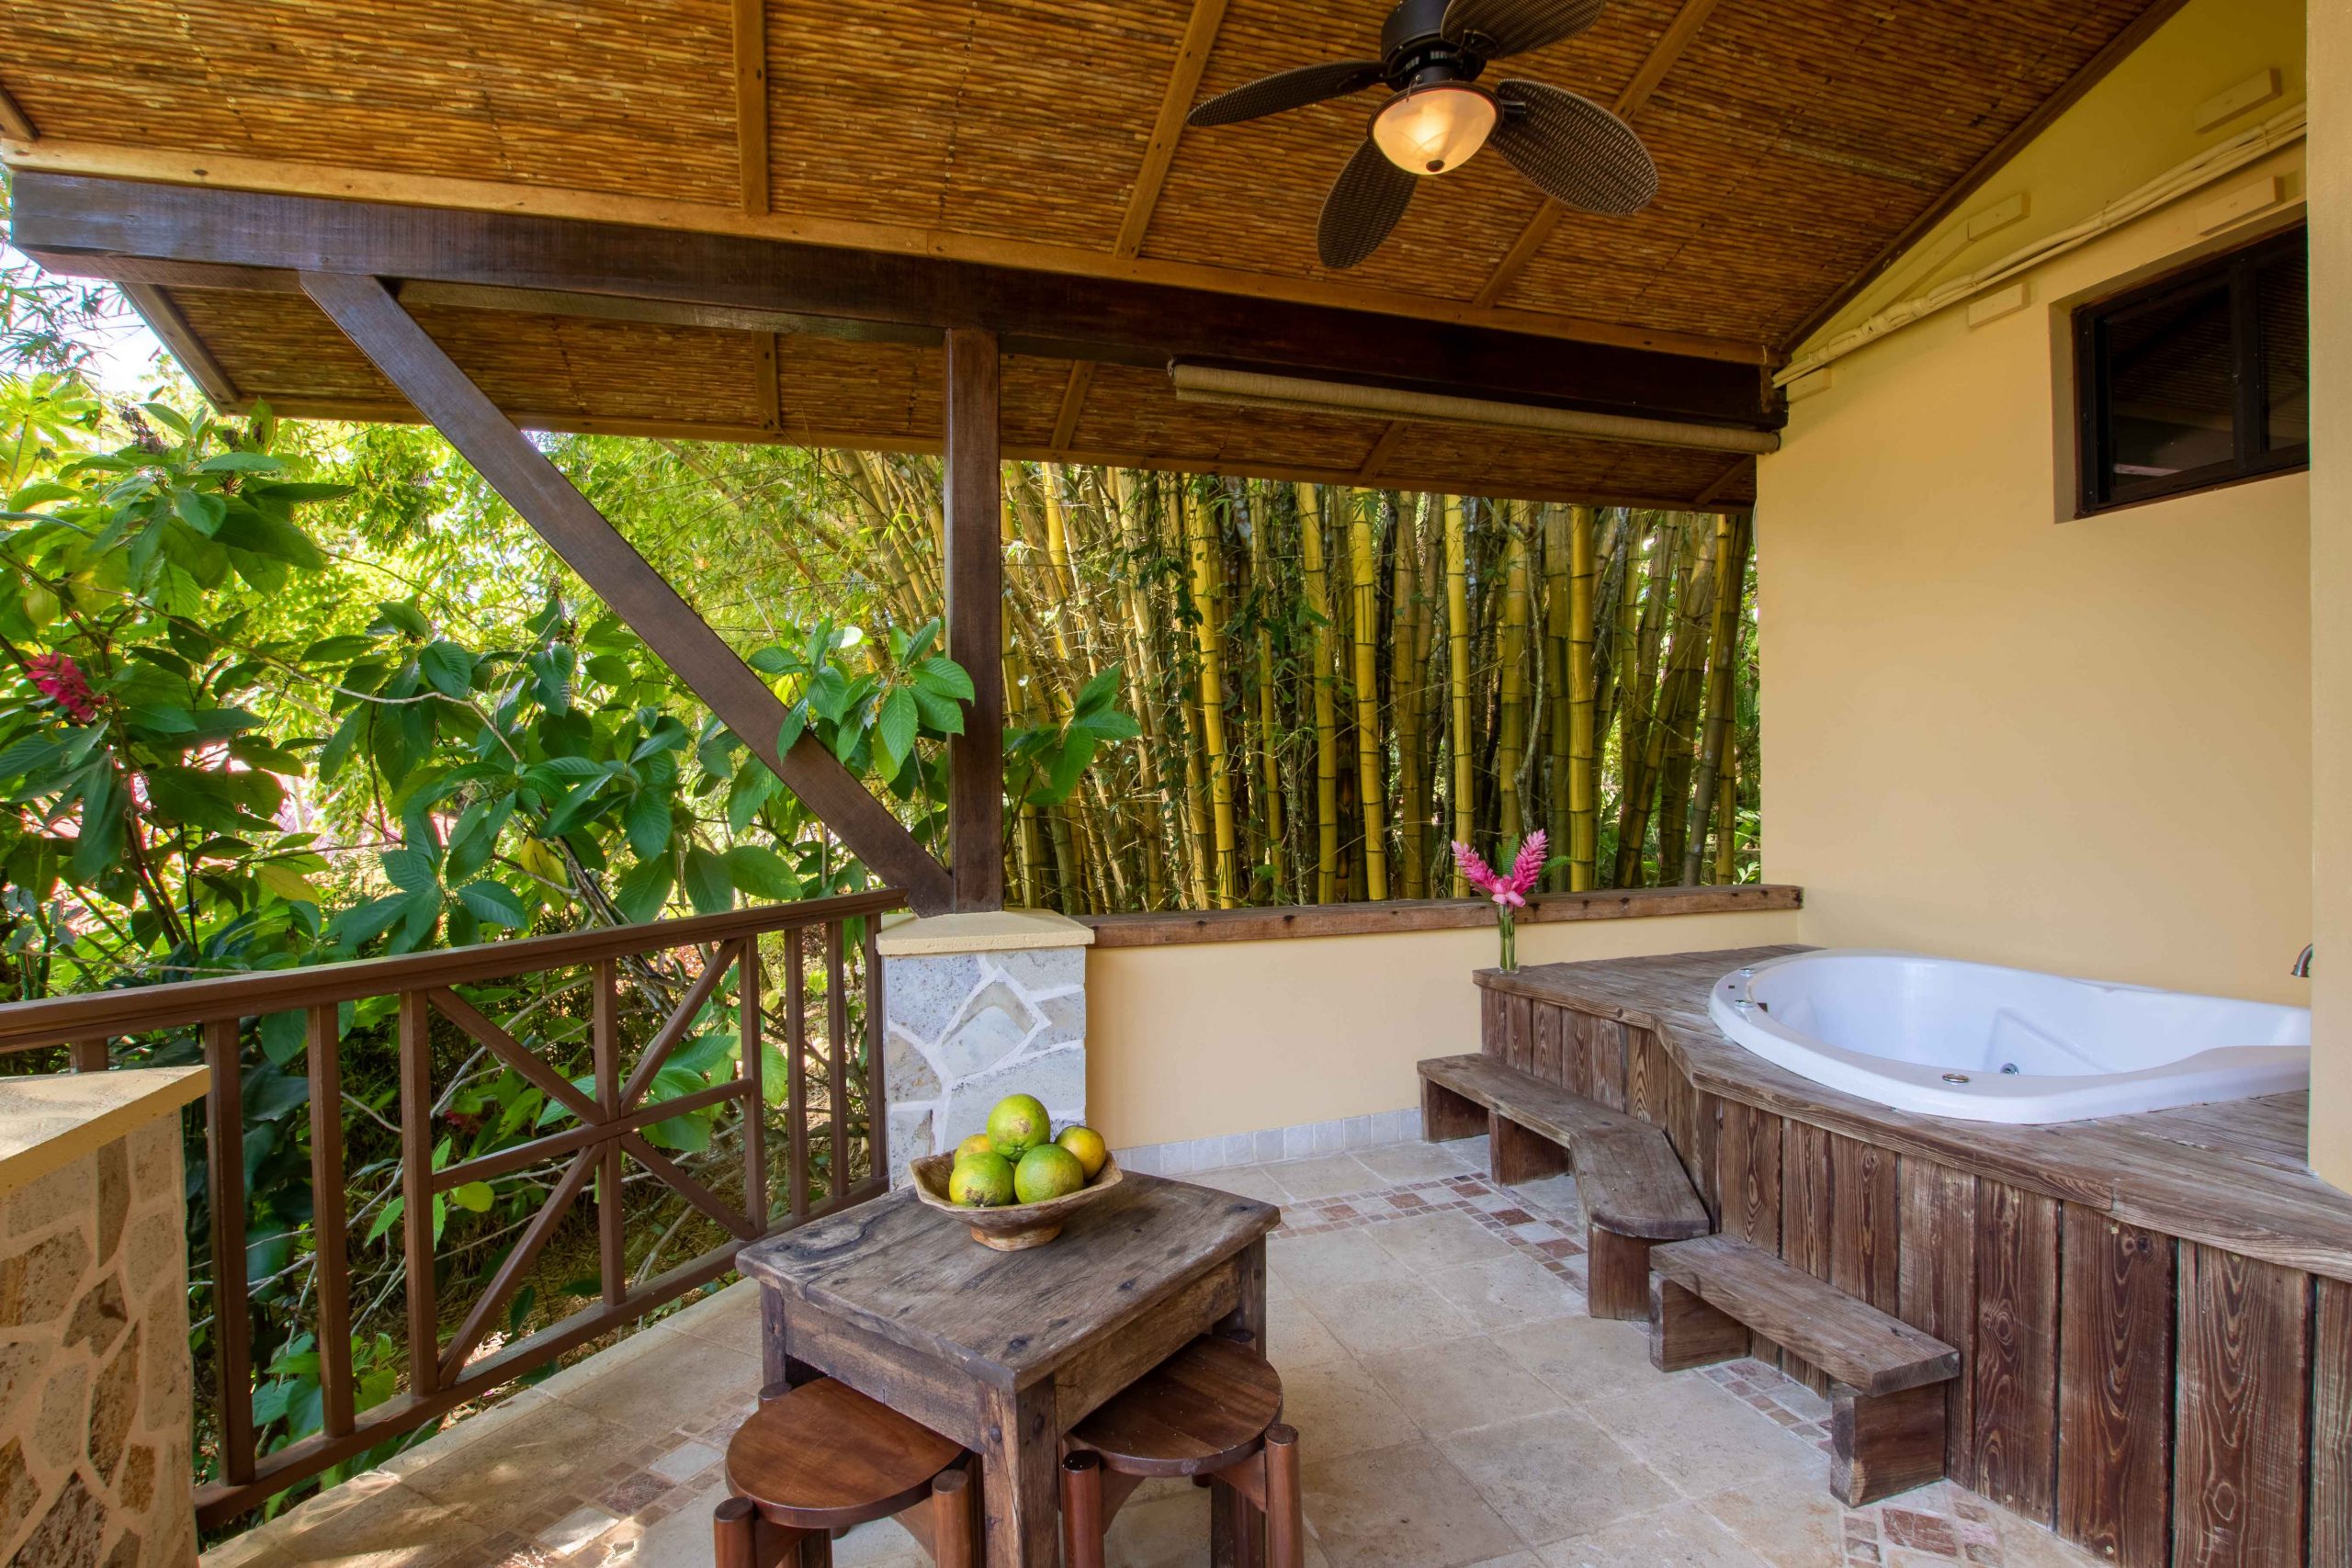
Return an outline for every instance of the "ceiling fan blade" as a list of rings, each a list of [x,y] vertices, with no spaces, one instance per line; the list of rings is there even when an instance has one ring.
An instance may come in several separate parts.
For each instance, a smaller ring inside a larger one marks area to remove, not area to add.
[[[1303,67],[1279,73],[1229,90],[1199,105],[1187,117],[1187,125],[1198,128],[1236,123],[1351,94],[1382,80],[1385,69],[1379,61],[1353,61]]]
[[[1358,265],[1378,248],[1404,215],[1419,177],[1395,165],[1368,136],[1340,174],[1328,196],[1318,221],[1318,254],[1325,266],[1345,269]]]
[[[1507,109],[1487,143],[1544,194],[1565,205],[1601,213],[1628,214],[1645,208],[1656,196],[1659,178],[1650,154],[1630,126],[1611,112],[1573,93],[1533,82],[1506,79],[1494,89]]]
[[[1475,34],[1481,45],[1475,51],[1485,59],[1497,59],[1534,50],[1586,30],[1597,21],[1603,9],[1603,0],[1451,0],[1441,28],[1446,38],[1461,43]]]

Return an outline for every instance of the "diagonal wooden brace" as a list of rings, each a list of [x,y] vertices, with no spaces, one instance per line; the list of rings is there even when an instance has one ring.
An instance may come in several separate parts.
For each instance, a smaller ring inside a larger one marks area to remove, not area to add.
[[[955,902],[950,875],[891,814],[812,737],[804,733],[786,752],[777,747],[787,710],[770,689],[417,324],[379,278],[363,275],[304,272],[301,288],[412,403],[626,623],[876,875],[902,890],[918,913],[944,912]]]

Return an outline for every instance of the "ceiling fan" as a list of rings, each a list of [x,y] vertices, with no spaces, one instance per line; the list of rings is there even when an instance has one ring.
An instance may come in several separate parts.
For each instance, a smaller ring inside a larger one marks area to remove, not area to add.
[[[1200,104],[1187,118],[1193,127],[1223,126],[1329,100],[1385,84],[1391,95],[1374,114],[1365,141],[1340,173],[1325,201],[1317,225],[1318,252],[1325,265],[1347,269],[1363,261],[1383,243],[1405,212],[1419,179],[1453,170],[1489,143],[1532,185],[1561,204],[1612,215],[1636,212],[1655,197],[1658,178],[1649,153],[1629,126],[1607,109],[1574,93],[1528,80],[1503,79],[1491,90],[1476,84],[1488,62],[1555,42],[1589,28],[1600,16],[1604,0],[1401,0],[1383,24],[1380,58],[1299,67],[1246,84]]]

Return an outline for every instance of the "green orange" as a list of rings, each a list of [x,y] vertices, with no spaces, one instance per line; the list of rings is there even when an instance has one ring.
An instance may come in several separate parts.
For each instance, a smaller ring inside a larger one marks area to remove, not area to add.
[[[952,1168],[947,1192],[952,1201],[968,1207],[1001,1207],[1013,1202],[1016,1191],[1015,1171],[1012,1163],[991,1151],[959,1156]]]
[[[1032,1095],[1017,1094],[1002,1098],[991,1110],[987,1120],[987,1134],[995,1152],[1008,1160],[1018,1160],[1025,1151],[1050,1141],[1050,1120],[1042,1102]]]
[[[1087,1174],[1078,1157],[1058,1145],[1047,1143],[1032,1147],[1023,1154],[1012,1170],[1013,1189],[1021,1202],[1029,1203],[1043,1201],[1079,1191],[1087,1184]]]

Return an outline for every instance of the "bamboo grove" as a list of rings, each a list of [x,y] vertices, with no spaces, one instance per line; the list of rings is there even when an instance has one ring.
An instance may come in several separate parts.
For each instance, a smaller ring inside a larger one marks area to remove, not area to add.
[[[1141,736],[1099,752],[1074,788],[1046,789],[1014,767],[1007,828],[1008,886],[1031,906],[1090,912],[1463,896],[1447,848],[1457,838],[1490,851],[1544,827],[1555,857],[1546,886],[1562,890],[1735,881],[1757,874],[1756,684],[1750,535],[1746,517],[1549,504],[1064,466],[1007,465],[1002,519],[1007,579],[1005,667],[1009,726],[1040,735],[1067,725],[1091,682],[1114,671]],[[941,603],[936,462],[836,451],[822,459],[862,524],[865,571],[890,618],[915,624]]]

